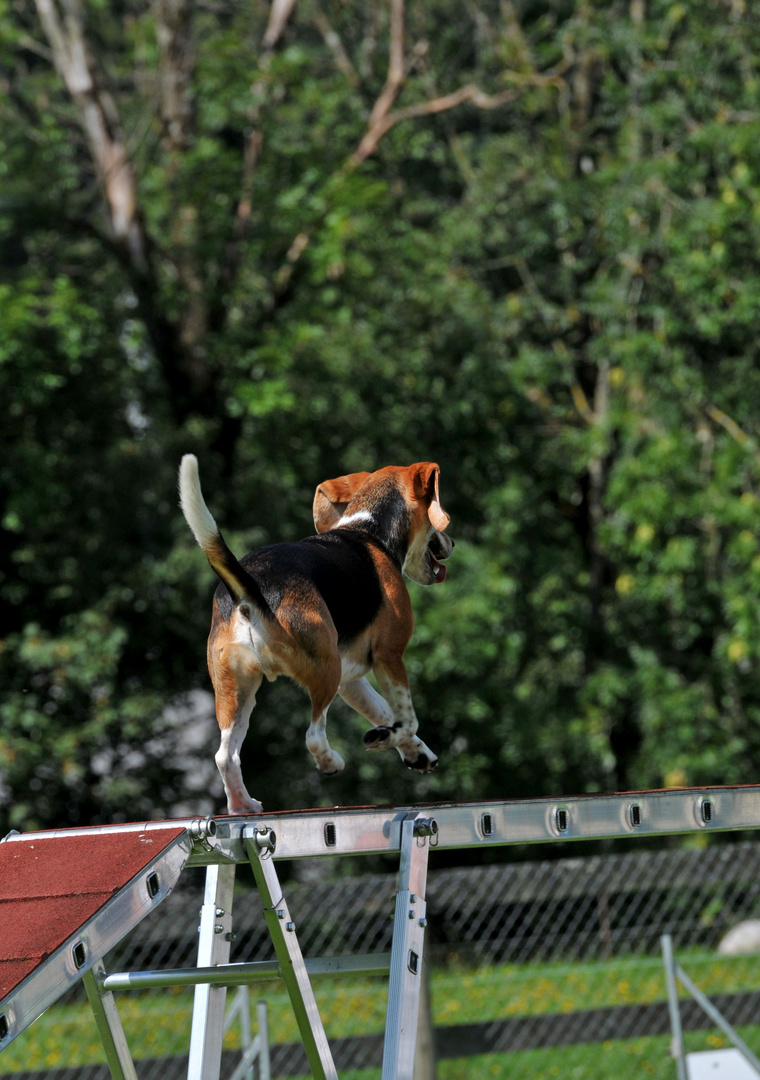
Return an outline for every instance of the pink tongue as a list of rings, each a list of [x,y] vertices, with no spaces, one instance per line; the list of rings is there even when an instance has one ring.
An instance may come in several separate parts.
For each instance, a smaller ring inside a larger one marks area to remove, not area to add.
[[[434,567],[435,583],[442,583],[446,577],[447,570],[445,565],[435,560]]]

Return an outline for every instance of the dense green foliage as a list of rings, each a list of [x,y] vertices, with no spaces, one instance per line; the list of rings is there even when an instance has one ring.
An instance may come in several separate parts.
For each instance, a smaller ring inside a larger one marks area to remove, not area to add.
[[[56,27],[31,0],[0,0],[0,514],[0,827],[130,819],[220,803],[216,779],[207,803],[192,788],[216,742],[211,718],[203,747],[187,750],[165,707],[193,688],[208,686],[203,648],[214,581],[176,506],[175,472],[182,451],[198,453],[208,502],[235,550],[308,534],[314,485],[346,471],[437,459],[457,547],[443,588],[412,591],[419,623],[407,657],[423,736],[442,758],[431,779],[403,772],[395,755],[364,755],[361,721],[336,702],[331,727],[349,763],[341,776],[320,781],[303,745],[307,699],[283,681],[261,693],[244,759],[250,790],[270,809],[325,803],[537,795],[668,784],[754,782],[760,750],[760,372],[756,327],[760,310],[760,18],[744,2],[408,0],[401,79],[389,75],[392,4],[301,0],[275,33],[264,2],[65,2]],[[81,31],[91,85],[66,79],[65,60]]]

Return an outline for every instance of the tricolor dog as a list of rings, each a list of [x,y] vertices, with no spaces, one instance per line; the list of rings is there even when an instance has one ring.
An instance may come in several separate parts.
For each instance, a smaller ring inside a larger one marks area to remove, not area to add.
[[[202,497],[196,457],[187,454],[182,460],[179,477],[181,507],[193,533],[221,582],[215,593],[207,655],[222,740],[215,759],[224,783],[229,813],[261,812],[261,804],[248,794],[241,774],[240,751],[262,679],[286,675],[305,688],[311,698],[311,719],[305,742],[320,771],[329,775],[345,768],[343,758],[330,747],[326,734],[327,710],[337,693],[373,725],[363,738],[368,751],[395,747],[408,767],[427,773],[436,767],[437,757],[416,734],[418,726],[403,659],[413,628],[413,614],[403,575],[424,586],[443,582],[453,542],[444,531],[451,520],[440,504],[438,465],[428,462],[348,475],[319,484],[312,507],[317,534],[295,543],[281,543],[257,549],[238,561],[229,549]],[[366,677],[372,671],[383,695],[376,692]]]

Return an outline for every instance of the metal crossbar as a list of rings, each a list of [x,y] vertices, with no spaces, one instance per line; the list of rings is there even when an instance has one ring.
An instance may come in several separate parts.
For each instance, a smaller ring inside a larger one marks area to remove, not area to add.
[[[252,818],[215,818],[215,834],[205,846],[196,845],[188,865],[205,865],[215,861],[247,862],[245,840],[264,824],[276,833],[274,860],[396,852],[400,850],[401,823],[411,815],[434,816],[439,828],[432,847],[443,850],[580,840],[596,840],[760,828],[760,786],[748,786],[671,790],[583,796],[571,799],[500,800],[402,807],[337,808],[326,810],[281,812]]]

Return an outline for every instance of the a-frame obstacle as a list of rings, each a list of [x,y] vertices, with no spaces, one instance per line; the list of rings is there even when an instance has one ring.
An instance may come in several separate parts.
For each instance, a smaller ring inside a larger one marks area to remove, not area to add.
[[[342,808],[17,834],[13,833],[0,846],[0,1052],[80,977],[84,982],[114,1080],[137,1080],[114,1000],[114,991],[182,985],[196,985],[187,1080],[219,1080],[226,988],[280,975],[286,983],[313,1076],[319,1080],[338,1077],[311,987],[310,975],[390,972],[382,1080],[412,1080],[426,914],[425,895],[429,851],[572,840],[588,840],[709,831],[760,829],[760,786],[747,786],[586,796],[567,800],[538,799],[393,808]],[[276,862],[287,859],[398,852],[400,866],[391,954],[306,959],[277,876]],[[102,958],[172,890],[185,866],[206,866],[206,887],[201,916],[197,967],[135,972],[107,972]],[[229,963],[235,871],[240,862],[251,865],[277,956],[276,962]]]

